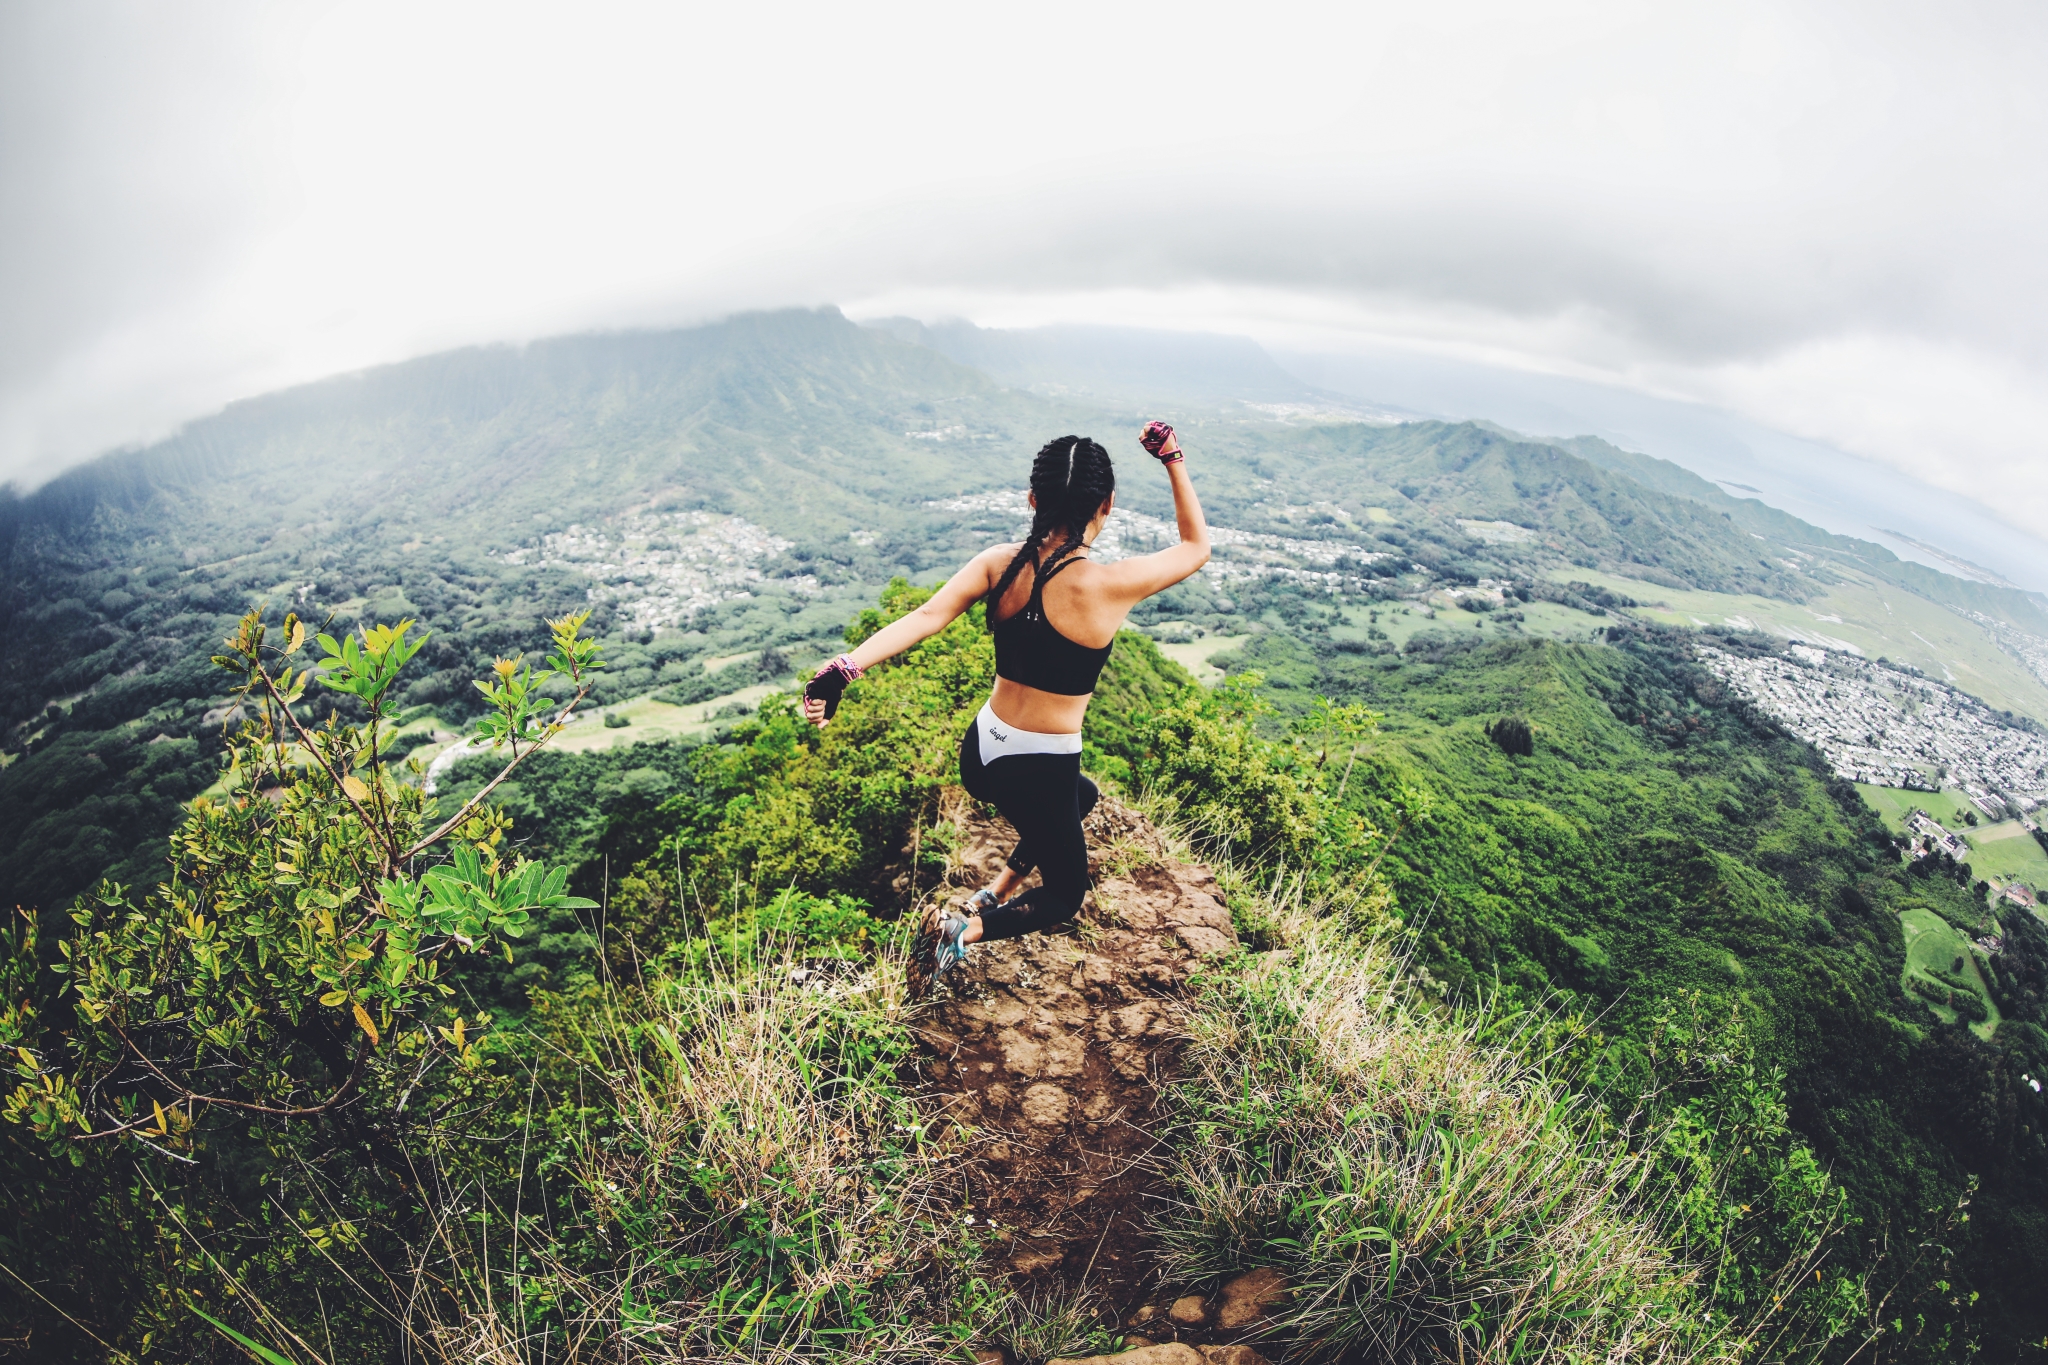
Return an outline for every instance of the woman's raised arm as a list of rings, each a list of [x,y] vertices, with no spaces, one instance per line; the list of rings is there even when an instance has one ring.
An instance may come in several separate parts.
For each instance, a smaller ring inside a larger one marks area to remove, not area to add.
[[[1174,499],[1180,543],[1161,551],[1110,564],[1105,581],[1118,596],[1136,603],[1182,581],[1201,569],[1212,556],[1207,524],[1187,471],[1186,462],[1171,428],[1155,422],[1141,443],[1164,464]],[[1156,451],[1151,443],[1156,438],[1160,442]]]

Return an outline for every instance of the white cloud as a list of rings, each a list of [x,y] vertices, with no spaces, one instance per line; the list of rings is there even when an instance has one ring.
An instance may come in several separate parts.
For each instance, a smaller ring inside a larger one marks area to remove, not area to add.
[[[2007,356],[1900,336],[1846,335],[1818,340],[1763,362],[1730,364],[1687,377],[1699,395],[1785,431],[1862,453],[1945,489],[1985,503],[2006,520],[2048,539],[2048,391],[2042,387],[2043,374]]]
[[[832,301],[998,323],[1066,318],[1245,330],[1282,340],[1408,346],[1700,399],[1902,466],[2037,527],[2048,514],[2048,480],[2028,457],[2048,367],[2048,260],[2034,246],[2048,191],[2032,173],[2048,150],[2042,82],[2048,15],[2029,5],[1526,4],[1190,6],[535,6],[378,3],[305,11],[72,6],[0,13],[0,283],[21,305],[0,316],[0,476],[30,477],[264,387],[453,344],[593,326],[687,322],[733,308]]]

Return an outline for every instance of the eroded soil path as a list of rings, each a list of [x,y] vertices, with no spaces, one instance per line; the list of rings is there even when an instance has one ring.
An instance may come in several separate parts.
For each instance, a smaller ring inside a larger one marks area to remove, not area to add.
[[[1094,889],[1079,921],[1062,932],[979,946],[919,1015],[922,1081],[936,1112],[976,1134],[976,1157],[964,1172],[974,1215],[997,1226],[1010,1270],[1030,1280],[1094,1288],[1120,1308],[1136,1303],[1149,1289],[1148,1225],[1159,1183],[1148,1162],[1162,1142],[1159,1087],[1174,1071],[1179,1013],[1190,973],[1204,956],[1232,951],[1237,944],[1222,895],[1209,869],[1174,858],[1145,818],[1106,795],[1087,821]],[[956,904],[995,876],[1015,839],[1009,827],[962,797],[949,807],[960,838],[947,883],[923,901]]]

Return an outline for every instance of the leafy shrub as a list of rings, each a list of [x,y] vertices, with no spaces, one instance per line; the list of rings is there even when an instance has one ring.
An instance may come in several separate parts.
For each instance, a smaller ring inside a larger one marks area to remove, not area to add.
[[[1292,858],[1311,850],[1324,809],[1314,784],[1297,751],[1261,740],[1253,726],[1273,709],[1257,694],[1262,679],[1258,673],[1238,673],[1210,692],[1187,691],[1146,719],[1139,738],[1143,749],[1133,775],[1139,784],[1170,805],[1203,847],[1221,856]]]
[[[522,934],[534,911],[590,903],[566,895],[567,871],[500,856],[504,828],[472,803],[431,832],[421,789],[396,780],[385,761],[386,703],[400,670],[419,648],[407,622],[337,639],[322,635],[322,686],[356,697],[369,709],[366,724],[308,728],[294,710],[314,673],[291,663],[307,643],[304,624],[287,616],[282,647],[269,644],[261,618],[252,612],[217,662],[241,677],[236,693],[250,716],[229,748],[226,795],[197,802],[174,842],[171,879],[141,901],[107,883],[78,903],[57,965],[80,1026],[60,1042],[21,1049],[4,1115],[60,1145],[132,1134],[183,1144],[203,1108],[294,1119],[326,1112],[356,1089],[385,1035],[452,990],[440,978],[444,960]],[[584,686],[601,663],[575,615],[554,623],[556,654],[547,672],[502,662],[495,681],[477,684],[495,708],[479,726],[481,737],[512,745],[514,762],[561,727],[533,688],[557,671]],[[446,861],[413,876],[414,860],[450,840]]]

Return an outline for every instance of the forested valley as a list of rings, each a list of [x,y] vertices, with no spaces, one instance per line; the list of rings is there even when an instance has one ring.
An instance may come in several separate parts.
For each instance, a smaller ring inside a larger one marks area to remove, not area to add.
[[[2003,640],[2048,636],[2034,596],[1942,576],[1597,441],[1535,442],[1481,424],[1389,423],[1182,395],[1176,412],[1219,542],[1212,568],[1139,610],[1089,714],[1085,761],[1126,821],[1102,879],[1212,871],[1232,938],[1173,984],[1137,1271],[1066,1248],[1038,1263],[980,1201],[1004,1133],[935,1104],[934,1025],[918,969],[918,912],[961,891],[978,816],[954,787],[953,748],[992,677],[988,637],[972,616],[855,686],[841,721],[819,733],[793,713],[797,678],[912,605],[967,554],[1015,532],[1029,453],[1063,431],[1097,434],[1120,461],[1115,553],[1143,552],[1171,514],[1132,440],[1154,395],[1077,397],[964,365],[927,333],[856,326],[830,310],[443,355],[255,400],[1,502],[0,1042],[6,1045],[0,1349],[38,1360],[342,1360],[1049,1359],[1218,1330],[1143,1316],[1271,1269],[1288,1288],[1233,1336],[1274,1360],[2023,1360],[2048,1351],[2047,927],[1954,859],[1920,857],[1819,754],[1701,664],[1697,649],[1782,657],[1785,635],[1686,615],[1708,598],[1837,618],[1870,592],[1973,632],[1964,680],[2016,727],[2048,719],[2048,690]],[[1996,944],[1936,1004],[1909,986],[1905,921]],[[1063,951],[1082,966],[1121,921],[1102,894]]]

